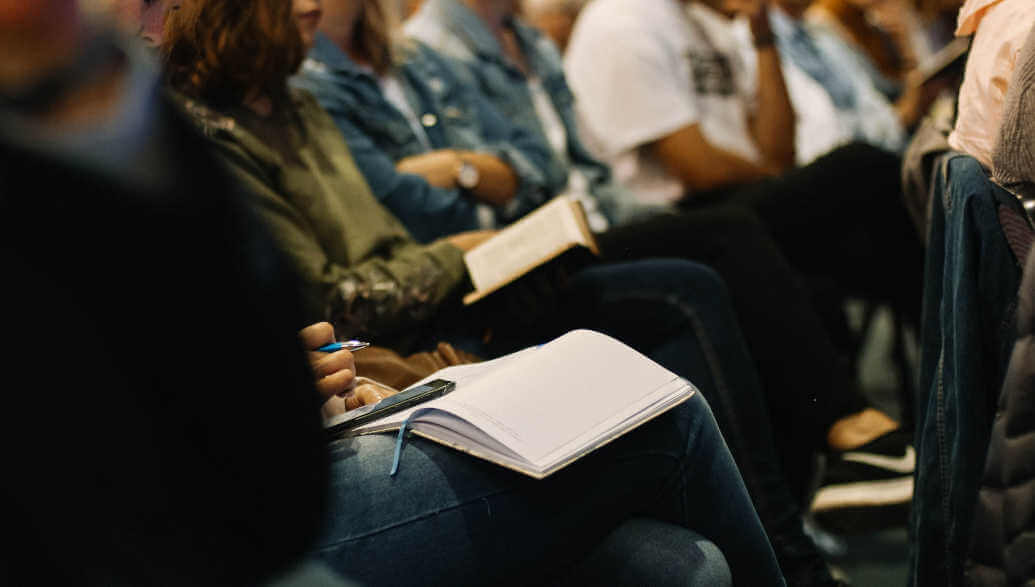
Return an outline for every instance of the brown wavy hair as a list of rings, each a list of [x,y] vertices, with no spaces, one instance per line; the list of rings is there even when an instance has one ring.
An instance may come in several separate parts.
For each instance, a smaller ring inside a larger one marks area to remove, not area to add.
[[[305,56],[305,47],[294,19],[292,0],[185,0],[178,11],[172,12],[167,19],[161,49],[167,79],[172,88],[217,108],[241,105],[253,92],[270,98],[278,109],[287,102],[287,80],[300,66]]]

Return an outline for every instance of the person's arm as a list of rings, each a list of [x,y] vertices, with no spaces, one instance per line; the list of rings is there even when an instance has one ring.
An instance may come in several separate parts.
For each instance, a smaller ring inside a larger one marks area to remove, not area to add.
[[[218,153],[239,180],[244,191],[250,197],[253,207],[266,223],[283,251],[292,262],[304,285],[305,296],[309,306],[350,336],[373,336],[399,332],[430,316],[467,279],[461,249],[444,239],[420,246],[402,232],[393,239],[388,239],[380,254],[347,267],[329,259],[306,219],[294,206],[272,189],[263,171],[243,151],[231,144],[217,143]]]
[[[307,71],[293,79],[293,84],[310,92],[330,117],[344,138],[351,156],[377,199],[393,213],[419,242],[427,242],[454,233],[481,228],[478,216],[478,202],[466,196],[460,188],[435,185],[420,174],[398,170],[395,161],[382,150],[374,140],[353,123],[352,116],[357,114],[355,106],[348,101],[332,80],[326,80]]]
[[[920,122],[940,93],[953,87],[955,80],[950,76],[940,76],[921,82],[921,75],[915,70],[906,75],[903,84],[903,91],[893,105],[894,110],[903,128],[911,132]]]
[[[774,174],[764,163],[757,164],[714,145],[703,135],[700,125],[704,112],[687,72],[682,72],[662,42],[655,38],[652,30],[632,31],[621,23],[593,22],[602,29],[599,34],[574,37],[568,51],[565,67],[569,83],[577,98],[581,122],[592,132],[604,152],[619,153],[641,149],[682,183],[687,192],[694,193],[746,182]],[[613,38],[623,39],[621,50],[612,51]],[[597,58],[606,52],[610,53],[607,60]]]
[[[778,174],[779,168],[759,165],[710,144],[700,131],[699,125],[695,123],[684,127],[649,144],[650,151],[668,172],[679,178],[685,187],[692,193],[702,192],[740,183],[744,183]]]
[[[418,171],[429,171],[398,167],[396,162],[378,146],[374,140],[356,127],[342,112],[333,109],[328,111],[343,134],[352,156],[377,199],[396,215],[419,242],[427,242],[453,233],[480,228],[477,212],[478,202],[468,196],[457,186],[446,187],[434,184]]]
[[[782,171],[793,167],[795,163],[795,130],[796,116],[788,94],[773,33],[770,29],[766,0],[726,0],[749,20],[756,52],[758,68],[758,98],[757,110],[750,121],[752,135],[769,168]]]
[[[448,89],[451,104],[457,107],[462,118],[451,121],[463,131],[476,134],[480,144],[477,157],[489,161],[501,162],[514,174],[515,194],[503,205],[496,205],[497,211],[505,223],[521,217],[564,189],[568,180],[567,170],[557,162],[551,149],[535,129],[529,129],[515,123],[501,114],[483,92],[479,82],[469,65],[438,53],[426,45],[418,43],[418,50],[412,58],[419,67],[404,68],[406,75],[432,76],[441,80]],[[459,155],[475,157],[473,151],[467,150]],[[482,173],[482,183],[487,181]]]
[[[460,189],[459,181],[460,169],[465,163],[477,169],[479,179],[478,184],[466,191],[482,202],[495,206],[507,205],[516,195],[519,180],[509,165],[497,157],[487,153],[449,149],[441,149],[404,158],[396,162],[396,169],[400,172],[422,176],[431,186],[443,189]]]

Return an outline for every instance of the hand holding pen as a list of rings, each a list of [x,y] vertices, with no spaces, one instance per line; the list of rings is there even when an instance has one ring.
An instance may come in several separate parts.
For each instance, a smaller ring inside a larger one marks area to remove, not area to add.
[[[346,350],[353,352],[369,347],[370,343],[353,339],[345,341],[328,343],[314,350],[324,353],[332,353],[342,350]]]
[[[355,362],[348,345],[336,343],[332,325],[326,322],[321,322],[305,327],[298,334],[307,354],[316,382],[317,389],[323,399],[328,400],[336,396],[343,396],[351,390],[355,384]]]

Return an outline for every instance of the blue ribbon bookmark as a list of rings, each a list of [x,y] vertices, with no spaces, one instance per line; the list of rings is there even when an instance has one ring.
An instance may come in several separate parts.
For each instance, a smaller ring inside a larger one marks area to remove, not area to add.
[[[402,423],[398,432],[392,466],[389,475],[394,477],[398,470],[401,458],[401,453],[403,448],[404,438],[408,427],[412,419],[424,413],[432,410],[434,408],[421,408],[413,411]]]
[[[412,415],[403,421],[397,435],[396,447],[395,447],[392,466],[389,475],[394,477],[397,473],[401,457],[401,453],[403,445],[406,429],[412,416]]]

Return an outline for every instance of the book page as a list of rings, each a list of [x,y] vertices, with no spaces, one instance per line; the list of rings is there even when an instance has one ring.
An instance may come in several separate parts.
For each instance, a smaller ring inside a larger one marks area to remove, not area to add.
[[[571,203],[566,197],[558,197],[498,233],[487,241],[465,254],[464,258],[472,281],[477,291],[491,290],[517,277],[576,244],[588,245],[575,217]]]
[[[442,379],[453,381],[456,385],[455,390],[446,396],[389,415],[364,425],[355,427],[352,431],[356,435],[395,429],[414,411],[424,408],[435,407],[436,403],[454,394],[472,393],[472,387],[475,382],[509,362],[513,361],[528,353],[533,352],[540,347],[530,347],[495,359],[477,363],[451,366],[441,369],[406,388],[410,389],[424,384],[435,379]]]
[[[535,466],[548,465],[548,457],[555,458],[557,450],[583,437],[599,436],[630,417],[633,412],[651,403],[661,390],[680,378],[631,348],[607,336],[586,329],[569,333],[500,367],[474,382],[464,394],[455,392],[435,401],[441,409],[471,423]],[[678,389],[689,389],[684,383]]]

